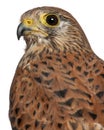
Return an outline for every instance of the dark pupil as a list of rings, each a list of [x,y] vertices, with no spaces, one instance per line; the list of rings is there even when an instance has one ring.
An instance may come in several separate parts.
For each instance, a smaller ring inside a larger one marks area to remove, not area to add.
[[[48,17],[47,15],[46,22],[50,25],[54,25],[52,26],[57,25],[58,21],[58,20],[57,16],[53,15],[49,15]]]

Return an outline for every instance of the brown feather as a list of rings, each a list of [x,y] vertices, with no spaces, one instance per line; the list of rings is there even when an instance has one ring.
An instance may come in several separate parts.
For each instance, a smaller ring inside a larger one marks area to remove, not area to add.
[[[37,8],[25,13],[22,17],[22,19],[25,17],[36,14],[36,12],[43,11],[51,11],[57,12],[64,16],[64,17],[69,19],[72,24],[64,38],[60,33],[59,37],[53,37],[52,42],[55,42],[56,48],[49,44],[45,43],[37,44],[39,42],[33,44],[33,42],[28,44],[31,44],[27,49],[18,66],[14,78],[13,82],[11,86],[10,97],[10,109],[9,114],[11,122],[12,128],[14,130],[93,130],[104,130],[104,62],[95,55],[91,49],[86,37],[81,28],[74,18],[68,13],[58,8],[47,7]],[[30,42],[31,36],[25,38],[27,38]]]

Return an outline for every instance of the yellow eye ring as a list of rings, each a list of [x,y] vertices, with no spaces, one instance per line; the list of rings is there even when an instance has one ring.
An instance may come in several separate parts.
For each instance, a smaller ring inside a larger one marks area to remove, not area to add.
[[[48,27],[55,27],[59,25],[59,17],[57,15],[53,14],[42,14],[40,17],[40,19],[41,23]]]

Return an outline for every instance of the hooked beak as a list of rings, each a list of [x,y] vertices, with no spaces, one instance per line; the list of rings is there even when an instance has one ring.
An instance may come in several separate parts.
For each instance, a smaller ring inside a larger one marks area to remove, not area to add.
[[[22,35],[23,37],[24,32],[27,31],[31,31],[31,28],[27,27],[22,23],[20,23],[17,29],[17,35],[18,41]]]
[[[35,32],[33,33],[36,34],[40,35],[44,37],[47,37],[48,35],[49,34],[43,31],[44,30],[39,29],[35,26],[33,27],[29,27],[25,25],[23,24],[25,23],[20,23],[17,29],[17,35],[18,41],[22,35],[23,36],[25,32]],[[27,33],[27,34],[28,34],[29,33]]]

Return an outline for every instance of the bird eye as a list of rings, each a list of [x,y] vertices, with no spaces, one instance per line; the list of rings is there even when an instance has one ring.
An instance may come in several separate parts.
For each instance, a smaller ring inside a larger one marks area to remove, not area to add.
[[[58,17],[55,15],[49,15],[46,17],[46,21],[49,25],[54,26],[58,24]]]
[[[59,25],[59,17],[57,15],[51,14],[44,14],[40,17],[40,21],[46,26],[51,27],[57,27],[55,26]]]

